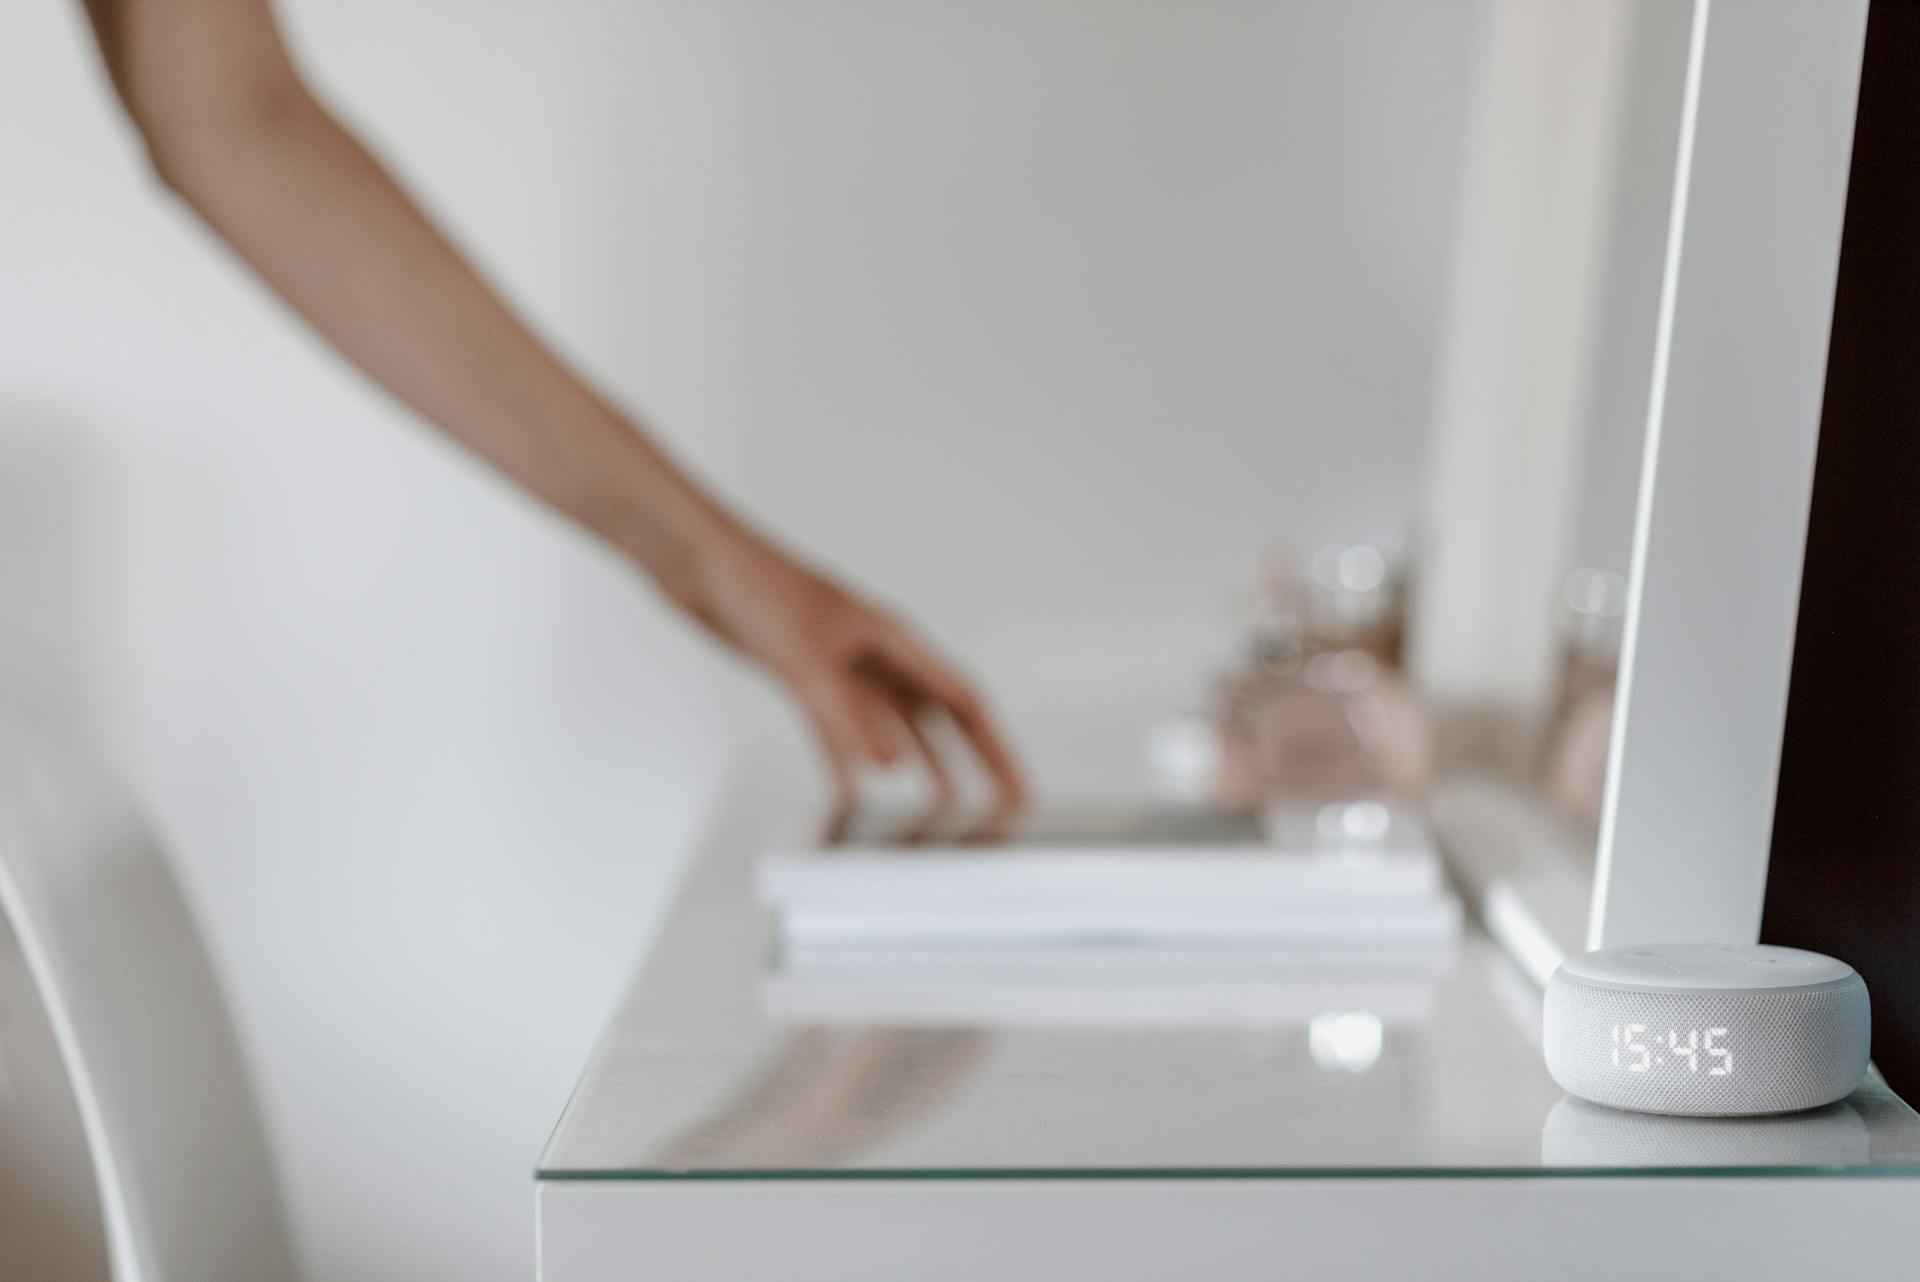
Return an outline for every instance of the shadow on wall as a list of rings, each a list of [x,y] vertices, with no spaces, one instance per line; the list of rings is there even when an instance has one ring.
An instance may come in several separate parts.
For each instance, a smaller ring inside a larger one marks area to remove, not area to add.
[[[71,420],[47,406],[0,400],[0,720],[74,731],[92,722],[88,683],[95,558],[88,541],[91,492],[82,443]],[[0,1154],[0,1277],[35,1277],[50,1282],[106,1277],[105,1239],[79,1119],[47,1018],[9,929],[0,923]]]
[[[0,401],[0,717],[75,733],[92,725],[96,710],[88,682],[95,645],[97,594],[91,591],[98,567],[97,549],[88,534],[101,528],[94,514],[100,478],[90,472],[77,425],[53,408],[28,402]]]
[[[105,1236],[80,1118],[46,1011],[11,930],[0,920],[0,1277],[48,1282],[95,1282],[110,1275]]]

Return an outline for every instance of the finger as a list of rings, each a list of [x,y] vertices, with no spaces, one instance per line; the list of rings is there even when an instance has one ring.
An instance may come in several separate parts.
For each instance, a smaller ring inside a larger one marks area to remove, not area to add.
[[[976,700],[957,705],[946,705],[946,709],[956,722],[972,749],[985,765],[993,779],[1004,802],[1010,807],[1018,807],[1026,797],[1026,785],[1023,773],[998,731]]]
[[[906,679],[944,705],[951,706],[962,701],[973,701],[975,697],[965,683],[929,652],[917,638],[898,624],[886,623],[873,638],[874,649],[879,659],[894,673]]]
[[[876,649],[889,668],[943,708],[950,715],[995,782],[1004,801],[1017,806],[1025,797],[1026,789],[1023,774],[976,694],[902,629],[891,626],[876,637]]]
[[[819,840],[821,846],[836,846],[843,842],[851,829],[855,810],[852,799],[844,794],[837,794],[834,805],[821,826]]]
[[[801,691],[801,699],[820,745],[833,782],[837,804],[850,807],[856,797],[855,768],[865,755],[862,736],[858,727],[836,700],[817,691]]]
[[[833,811],[836,818],[830,821],[830,827],[843,830],[847,827],[858,796],[854,771],[854,759],[848,755],[844,748],[830,740],[816,723],[816,732],[820,740],[823,758],[827,766],[834,797]]]
[[[882,692],[862,681],[854,686],[849,698],[860,727],[862,739],[870,758],[888,767],[898,764],[901,758],[903,737],[895,710]]]
[[[873,707],[874,699],[861,683],[832,678],[812,683],[802,688],[802,698],[816,719],[829,733],[836,751],[851,762],[873,761],[888,762],[897,758],[899,751],[885,709]]]
[[[928,690],[928,696],[953,722],[973,753],[985,767],[1003,801],[1011,807],[1018,807],[1025,799],[1026,787],[1022,772],[991,718],[975,695],[963,688],[958,696],[945,697]]]
[[[937,807],[944,808],[955,800],[955,789],[951,774],[937,749],[929,739],[918,720],[920,709],[905,695],[897,690],[889,696],[889,706],[912,752],[923,764],[934,787]]]

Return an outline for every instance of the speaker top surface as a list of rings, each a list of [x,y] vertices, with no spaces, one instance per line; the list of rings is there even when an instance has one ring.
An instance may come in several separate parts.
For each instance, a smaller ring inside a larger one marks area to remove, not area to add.
[[[1843,982],[1856,975],[1852,966],[1824,954],[1782,946],[1683,943],[1629,945],[1592,951],[1567,958],[1559,969],[1562,978],[1600,987],[1678,992],[1773,991],[1815,987]]]

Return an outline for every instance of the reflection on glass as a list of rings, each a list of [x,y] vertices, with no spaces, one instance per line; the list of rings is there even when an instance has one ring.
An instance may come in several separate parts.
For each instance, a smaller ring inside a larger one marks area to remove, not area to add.
[[[1673,1117],[1616,1110],[1568,1096],[1551,1110],[1542,1129],[1542,1166],[1570,1168],[1659,1167],[1675,1168],[1841,1166],[1861,1164],[1869,1157],[1869,1129],[1859,1112],[1846,1100],[1803,1113],[1753,1118],[1705,1118]]]
[[[1374,799],[1324,805],[1315,812],[1316,835],[1323,848],[1355,853],[1377,847],[1391,827],[1392,815],[1388,807]]]
[[[1384,1024],[1378,1015],[1363,1011],[1321,1013],[1314,1016],[1309,1025],[1309,1051],[1315,1063],[1325,1069],[1349,1072],[1364,1072],[1372,1068],[1380,1059],[1384,1042]]]
[[[720,1106],[668,1144],[658,1160],[669,1169],[738,1169],[834,1166],[924,1119],[960,1088],[984,1058],[993,1038],[978,1031],[867,1028],[850,1030],[809,1029],[786,1037],[769,1063]]]
[[[1453,969],[1453,949],[1399,949],[1374,952],[1348,950],[1329,956],[1304,951],[1290,962],[1271,957],[1237,963],[1205,952],[1147,952],[1131,963],[1112,955],[1078,964],[1056,958],[1045,963],[1025,958],[930,964],[902,956],[898,965],[787,965],[768,971],[759,982],[760,1009],[781,1023],[852,1027],[1150,1031],[1302,1028],[1323,1024],[1317,1036],[1349,1049],[1365,1045],[1364,1022],[1373,1027],[1371,1061],[1378,1058],[1380,1031],[1387,1024],[1415,1028],[1432,1018],[1438,987]],[[1367,1012],[1348,1024],[1327,1024],[1328,1012]]]

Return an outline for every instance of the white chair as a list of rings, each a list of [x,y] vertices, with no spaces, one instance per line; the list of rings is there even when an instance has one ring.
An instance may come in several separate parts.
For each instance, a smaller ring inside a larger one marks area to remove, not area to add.
[[[18,733],[0,732],[0,899],[43,1000],[77,1101],[96,1178],[115,1282],[294,1282],[296,1272],[272,1163],[229,1014],[196,927],[166,860],[127,802],[95,769]]]

